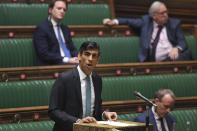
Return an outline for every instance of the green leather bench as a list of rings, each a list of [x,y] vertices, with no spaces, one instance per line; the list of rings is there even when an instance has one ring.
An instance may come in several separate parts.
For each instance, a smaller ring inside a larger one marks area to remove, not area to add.
[[[81,44],[85,41],[89,40],[90,41],[95,41],[100,45],[101,51],[101,55],[100,64],[117,63],[125,63],[138,62],[139,39],[139,37],[135,36],[130,36],[132,37],[89,37],[73,38],[73,41],[77,48],[79,48]],[[35,64],[36,54],[32,41],[32,39],[27,39],[23,38],[25,39],[0,39],[0,67],[17,67],[34,66]],[[192,36],[186,36],[186,39],[188,43],[189,47],[192,51],[193,56],[196,61],[197,59],[197,43],[194,37]]]
[[[54,123],[53,121],[40,121],[38,122],[30,122],[15,124],[0,124],[0,131],[52,131],[52,130]]]
[[[187,126],[186,125],[187,121],[191,122],[190,123],[190,131],[196,131],[197,127],[197,123],[196,125],[197,119],[197,109],[189,109],[185,110],[176,110],[171,112],[172,115],[176,118],[177,122],[176,127],[175,125],[176,131],[186,131]],[[120,115],[119,114],[118,119],[128,121],[133,121],[134,119],[138,114],[137,113],[135,114],[126,114]]]
[[[0,6],[0,25],[8,26],[9,25],[37,25],[41,23],[48,18],[48,4],[40,3],[35,4],[15,3],[1,3]],[[102,20],[105,18],[110,18],[111,15],[109,6],[106,4],[69,4],[68,7],[68,11],[67,9],[66,15],[62,22],[65,24],[70,25],[102,25]]]
[[[29,122],[17,124],[0,124],[0,131],[35,131],[51,131],[53,127],[54,123],[53,121],[41,121],[37,122]],[[197,109],[190,109],[186,110],[180,110],[172,111],[171,114],[176,118],[177,122],[176,127],[176,131],[185,131],[187,126],[186,127],[186,122],[189,121],[190,121],[190,131],[195,131],[197,127],[196,123],[197,121]],[[131,121],[139,114],[135,113],[137,114],[127,114],[119,115],[118,118],[120,120]]]
[[[14,67],[20,67],[31,66],[35,65],[36,57],[34,46],[32,42],[32,39],[0,39],[0,66],[1,68]]]
[[[102,97],[103,101],[114,101],[133,100],[137,99],[133,94],[134,91],[138,91],[148,98],[153,98],[155,91],[161,88],[168,88],[172,89],[175,93],[177,97],[183,97],[196,96],[197,86],[197,74],[173,74],[169,75],[155,75],[139,76],[117,77],[104,77],[103,82]],[[49,100],[50,92],[54,82],[54,80],[36,80],[32,81],[5,82],[0,82],[0,108],[9,108],[22,107],[41,106],[49,104]]]

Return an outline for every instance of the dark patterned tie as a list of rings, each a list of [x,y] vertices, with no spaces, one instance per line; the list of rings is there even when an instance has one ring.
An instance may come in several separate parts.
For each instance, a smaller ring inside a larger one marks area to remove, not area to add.
[[[150,60],[152,61],[155,61],[155,58],[156,48],[160,38],[160,34],[163,27],[164,26],[158,25],[158,30],[155,38],[152,44],[152,51],[150,59],[151,58]]]
[[[86,78],[86,108],[85,117],[90,116],[91,116],[91,89],[90,78],[88,75]]]
[[[163,120],[163,118],[161,118],[160,121],[161,121],[161,125],[162,131],[166,131]]]

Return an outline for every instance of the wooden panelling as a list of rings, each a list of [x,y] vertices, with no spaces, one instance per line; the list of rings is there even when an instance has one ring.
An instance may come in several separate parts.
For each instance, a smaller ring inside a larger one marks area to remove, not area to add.
[[[111,37],[116,36],[114,37],[121,36],[126,36],[137,35],[135,31],[127,26],[115,26],[109,27],[111,26],[97,25],[89,25],[87,26],[69,26],[71,33],[72,37],[93,37],[97,36],[104,37]],[[36,26],[0,26],[0,38],[32,38],[35,27]],[[182,27],[185,35],[194,35],[197,39],[197,28],[195,25],[189,24],[183,24]]]
[[[46,105],[47,106],[30,107],[16,108],[0,109],[0,122],[1,124],[6,123],[15,123],[31,121],[36,121],[49,120],[48,113],[48,106]],[[102,105],[104,109],[110,111],[114,111],[118,113],[119,114],[134,113],[138,112],[138,108],[142,108],[142,111],[144,111],[146,105],[144,101],[140,100],[130,100],[126,101],[115,101],[103,102]],[[174,110],[185,109],[197,108],[197,97],[180,97],[176,98],[176,104],[175,102]]]
[[[197,73],[197,61],[185,61],[183,62],[154,62],[136,63],[132,63],[102,64],[98,64],[95,69],[95,73],[96,71],[100,76],[104,77],[117,76],[127,76],[146,75],[150,75],[155,74],[153,75],[162,74],[185,73]],[[58,73],[72,69],[75,66],[68,65],[66,66],[43,66],[27,67],[7,68],[0,68],[0,82],[16,81],[27,80],[55,79]],[[25,74],[25,79],[23,79],[22,75],[24,76]]]
[[[169,16],[175,18],[180,19],[184,24],[188,23],[193,24],[197,24],[197,1],[195,0],[163,0],[163,1],[166,5],[169,11]],[[115,5],[115,9],[116,17],[128,17],[133,18],[137,17],[138,18],[148,13],[148,10],[151,4],[154,0],[120,0],[114,0]]]
[[[52,1],[50,0],[1,0],[0,3],[29,3],[27,4],[36,3],[49,3]],[[106,0],[64,0],[68,2],[66,3],[75,3],[79,4],[90,3],[97,3],[95,4],[100,3],[107,3]]]

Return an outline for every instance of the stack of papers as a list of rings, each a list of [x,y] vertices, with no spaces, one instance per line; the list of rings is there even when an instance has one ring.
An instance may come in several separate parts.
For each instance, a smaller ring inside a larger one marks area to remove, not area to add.
[[[119,126],[123,127],[128,126],[136,126],[136,124],[129,124],[120,122],[112,121],[97,121],[98,124],[102,124],[114,126]]]

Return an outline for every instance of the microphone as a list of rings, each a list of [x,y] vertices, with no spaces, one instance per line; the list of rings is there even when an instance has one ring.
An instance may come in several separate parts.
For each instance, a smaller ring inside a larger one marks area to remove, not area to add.
[[[142,95],[140,92],[134,91],[134,95],[137,97],[142,99],[150,105],[153,106],[157,107],[155,106],[158,106],[151,101]]]

